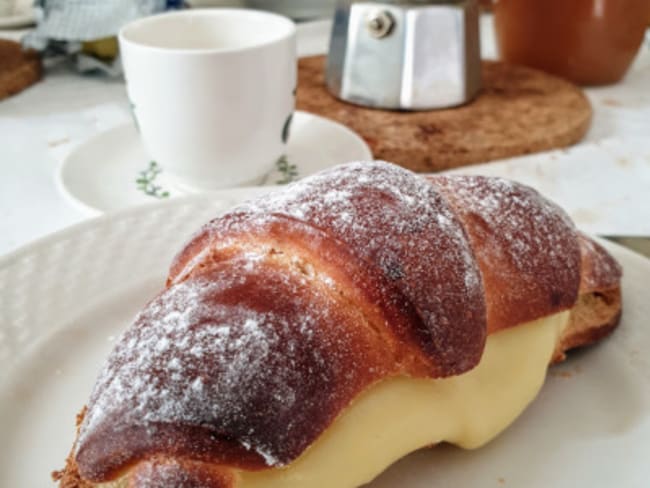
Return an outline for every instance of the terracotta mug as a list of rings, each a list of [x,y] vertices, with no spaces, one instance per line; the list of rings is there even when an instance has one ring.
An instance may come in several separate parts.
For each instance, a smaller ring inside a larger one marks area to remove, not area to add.
[[[494,0],[495,26],[500,57],[509,62],[531,66],[563,77],[582,85],[597,85],[618,82],[627,71],[642,42],[650,13],[650,0]]]

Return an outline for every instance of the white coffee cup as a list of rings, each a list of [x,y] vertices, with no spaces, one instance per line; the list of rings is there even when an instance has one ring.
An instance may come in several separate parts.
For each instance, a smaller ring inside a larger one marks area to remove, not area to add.
[[[151,158],[158,163],[177,185],[189,190],[209,190],[259,181],[284,153],[293,108],[296,83],[296,25],[288,18],[272,13],[241,9],[181,10],[148,17],[129,23],[118,33],[129,98],[145,149]]]

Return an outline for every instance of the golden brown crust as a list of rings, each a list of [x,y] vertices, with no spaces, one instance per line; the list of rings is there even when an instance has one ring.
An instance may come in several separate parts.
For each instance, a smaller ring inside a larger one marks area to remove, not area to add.
[[[255,250],[273,243],[273,249],[290,255],[302,254],[313,268],[335,274],[334,282],[341,280],[343,293],[369,317],[374,330],[388,329],[387,336],[397,336],[404,355],[416,357],[415,362],[427,364],[428,376],[441,377],[461,373],[475,366],[479,361],[485,341],[485,302],[478,268],[464,229],[453,209],[441,193],[425,181],[392,165],[368,163],[325,172],[303,180],[290,191],[260,198],[253,204],[242,206],[206,225],[177,256],[172,266],[168,283],[177,283],[194,273],[199,273],[233,253],[241,253],[247,249]]]
[[[204,347],[211,353],[213,344],[193,343],[183,347],[183,337],[175,331],[165,337],[166,350],[161,350],[158,341],[150,351],[137,348],[116,351],[109,359],[111,367],[105,377],[110,378],[91,398],[86,432],[82,430],[76,460],[84,478],[100,481],[122,470],[125,464],[153,456],[160,452],[212,463],[258,470],[267,466],[265,459],[271,456],[276,464],[285,464],[296,458],[321,432],[359,391],[386,374],[393,366],[390,344],[384,344],[373,330],[354,326],[363,320],[358,310],[331,300],[330,292],[314,286],[305,287],[299,273],[280,266],[272,257],[249,269],[243,260],[222,263],[206,273],[170,288],[149,305],[122,339],[123,344],[145,341],[159,332],[155,326],[159,321],[189,313],[193,320],[181,332],[187,335],[207,334],[215,326],[215,334],[205,336],[204,342],[228,339],[220,354],[202,354],[198,349]],[[138,364],[138,376],[147,379],[142,396],[133,397],[129,386],[114,387],[114,377],[132,372],[123,365]],[[219,316],[233,321],[248,308],[254,308],[255,314],[245,313],[245,322],[260,321],[242,330],[219,328]],[[178,389],[172,386],[174,374],[161,369],[171,362],[175,372],[187,367],[189,376],[180,376]],[[158,384],[163,385],[157,393],[169,397],[163,401],[147,393]],[[238,269],[237,278],[227,275],[232,265]],[[139,422],[145,412],[153,419],[146,423]],[[313,316],[303,314],[308,307],[318,311]],[[191,295],[195,303],[191,309],[186,302]],[[196,378],[200,378],[198,390],[192,388]],[[161,308],[162,303],[173,303],[172,308]],[[145,363],[139,356],[144,353],[150,356]],[[319,326],[313,328],[309,322],[317,319]],[[255,450],[245,448],[242,443],[256,446]],[[172,422],[180,409],[179,423]],[[224,284],[212,289],[211,283]],[[193,360],[201,354],[199,364]],[[305,321],[292,319],[305,316]],[[110,391],[112,399],[103,394]]]
[[[610,334],[618,325],[621,317],[622,307],[622,297],[620,285],[622,270],[620,266],[612,256],[597,242],[581,233],[577,233],[580,247],[581,263],[580,295],[576,303],[572,308],[569,323],[558,344],[552,362],[564,361],[567,352],[573,349],[590,345]]]
[[[331,297],[341,309],[353,307],[362,317],[356,319],[356,328],[364,328],[376,337],[384,350],[383,355],[389,357],[389,363],[399,363],[403,369],[421,375],[434,374],[426,358],[418,348],[417,332],[411,324],[417,320],[414,312],[406,310],[403,302],[400,307],[393,305],[396,300],[382,286],[382,274],[365,263],[359,263],[348,247],[321,230],[291,218],[276,215],[262,226],[258,223],[249,227],[250,216],[230,214],[212,222],[192,239],[175,259],[167,283],[171,286],[201,275],[218,264],[231,260],[241,254],[238,246],[245,242],[249,247],[267,248],[270,259],[290,269],[294,267],[300,273],[313,278],[313,270],[318,270],[335,285]],[[314,279],[310,286],[319,286],[323,284]],[[197,252],[210,251],[197,258]]]
[[[144,486],[148,488],[168,488],[172,487],[193,488],[234,488],[236,484],[236,476],[231,468],[212,464],[199,462],[191,459],[174,458],[167,455],[157,455],[143,460],[135,464],[124,476],[128,476],[128,488],[136,488]],[[72,451],[66,460],[66,464],[63,470],[52,472],[52,480],[58,483],[60,488],[96,488],[96,484],[84,479],[80,473]],[[83,413],[78,416],[83,420]],[[116,476],[113,481],[120,477]]]
[[[382,377],[399,374],[432,377],[456,375],[474,367],[480,359],[486,335],[484,296],[480,274],[462,226],[434,187],[397,166],[377,163],[349,165],[302,181],[289,190],[239,207],[208,224],[188,247],[192,252],[181,252],[172,269],[169,288],[146,307],[112,353],[91,397],[88,416],[81,430],[76,461],[84,478],[99,481],[112,476],[129,463],[163,452],[208,462],[229,464],[254,469],[289,463],[308,447],[358,393]]]
[[[53,471],[51,475],[54,482],[58,482],[60,488],[92,488],[94,484],[83,479],[79,472],[75,457],[75,449],[74,445],[66,460],[63,470]],[[84,406],[82,410],[76,415],[76,426],[77,436],[87,410],[87,407]]]
[[[474,348],[482,349],[485,334],[502,328],[497,321],[514,314],[522,323],[572,307],[571,322],[554,358],[560,360],[565,350],[594,341],[615,327],[620,309],[620,269],[604,249],[576,232],[563,213],[530,189],[503,180],[474,177],[419,179],[389,165],[378,163],[348,167],[294,186],[291,191],[239,207],[204,227],[178,256],[171,270],[167,289],[146,307],[112,353],[94,391],[77,441],[78,447],[60,478],[65,487],[85,487],[79,480],[106,481],[121,476],[126,470],[145,479],[165,476],[199,486],[223,488],[236,484],[228,468],[260,469],[288,464],[302,453],[361,391],[380,379],[396,374],[434,378],[459,373],[475,365]],[[448,328],[475,331],[457,346],[444,328],[432,329],[426,307],[441,308],[441,297],[449,301],[447,313],[437,316]],[[497,266],[515,283],[497,280],[491,272]],[[459,275],[469,289],[460,294],[455,288]],[[440,361],[450,349],[457,362]],[[464,255],[456,248],[465,246],[475,252]],[[519,310],[531,302],[532,312]]]
[[[435,175],[427,179],[444,194],[461,220],[471,240],[483,279],[486,299],[488,334],[571,308],[577,299],[580,279],[581,253],[574,226],[566,214],[558,207],[544,199],[533,189],[523,185],[515,185],[507,180],[472,176],[449,176]]]
[[[577,305],[572,311],[569,324],[559,343],[553,358],[553,363],[560,362],[566,358],[566,353],[574,349],[594,344],[614,331],[619,324],[622,311],[620,289],[614,289],[604,293],[594,293],[581,296]]]
[[[316,56],[299,60],[299,81],[297,93],[297,108],[333,119],[353,129],[364,138],[371,148],[375,158],[394,162],[416,172],[431,172],[567,146],[579,141],[585,134],[590,124],[592,112],[589,101],[581,90],[571,83],[538,70],[499,62],[484,61],[482,69],[483,90],[476,100],[464,106],[426,112],[404,112],[386,111],[356,106],[336,99],[325,89],[324,74],[324,57]]]
[[[620,282],[622,274],[622,269],[618,263],[602,246],[592,239],[579,232],[578,235],[578,240],[580,248],[581,258],[580,294],[584,294],[596,292],[606,292],[620,287]]]
[[[92,488],[96,485],[91,482],[84,480],[80,474],[74,457],[74,453],[72,452],[67,456],[65,467],[61,470],[52,472],[52,479],[59,484],[59,488]]]

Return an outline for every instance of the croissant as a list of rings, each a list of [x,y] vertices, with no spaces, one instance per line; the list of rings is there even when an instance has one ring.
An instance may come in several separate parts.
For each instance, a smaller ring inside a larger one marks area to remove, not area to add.
[[[596,341],[616,328],[621,313],[620,266],[600,245],[578,232],[566,214],[531,188],[502,179],[473,176],[419,176],[388,163],[352,163],[328,170],[228,211],[203,227],[174,258],[165,289],[146,306],[116,345],[98,379],[88,403],[77,419],[77,437],[64,469],[53,474],[62,487],[183,487],[187,488],[314,487],[356,487],[371,480],[395,460],[416,449],[445,441],[466,448],[480,447],[506,428],[537,395],[550,362],[562,360],[567,350]]]

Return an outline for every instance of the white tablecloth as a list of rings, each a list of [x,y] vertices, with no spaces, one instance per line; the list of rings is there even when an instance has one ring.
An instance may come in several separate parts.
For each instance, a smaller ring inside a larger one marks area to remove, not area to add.
[[[56,187],[55,174],[62,158],[78,143],[95,134],[128,120],[128,112],[123,81],[91,76],[81,76],[60,67],[48,72],[43,81],[15,96],[0,102],[0,255],[34,239],[89,217],[68,203]],[[595,112],[593,125],[585,141],[570,151],[555,152],[553,157],[535,156],[526,164],[530,171],[512,173],[512,167],[504,162],[503,171],[534,185],[541,184],[534,176],[544,161],[560,160],[568,166],[572,164],[572,152],[580,162],[570,172],[574,182],[554,186],[546,177],[544,190],[566,207],[579,206],[585,216],[604,214],[599,207],[598,188],[608,188],[607,198],[620,200],[618,206],[594,225],[586,224],[588,231],[604,234],[650,234],[650,47],[646,43],[624,82],[614,86],[587,90]],[[327,44],[328,22],[301,25],[299,33],[299,51],[304,54],[323,52]],[[483,57],[495,57],[491,18],[485,16],[482,20]],[[548,173],[559,182],[558,163]],[[471,170],[475,172],[499,173],[489,167]],[[579,222],[584,228],[587,218]],[[619,170],[627,164],[626,171]],[[10,32],[9,37],[18,35]]]

